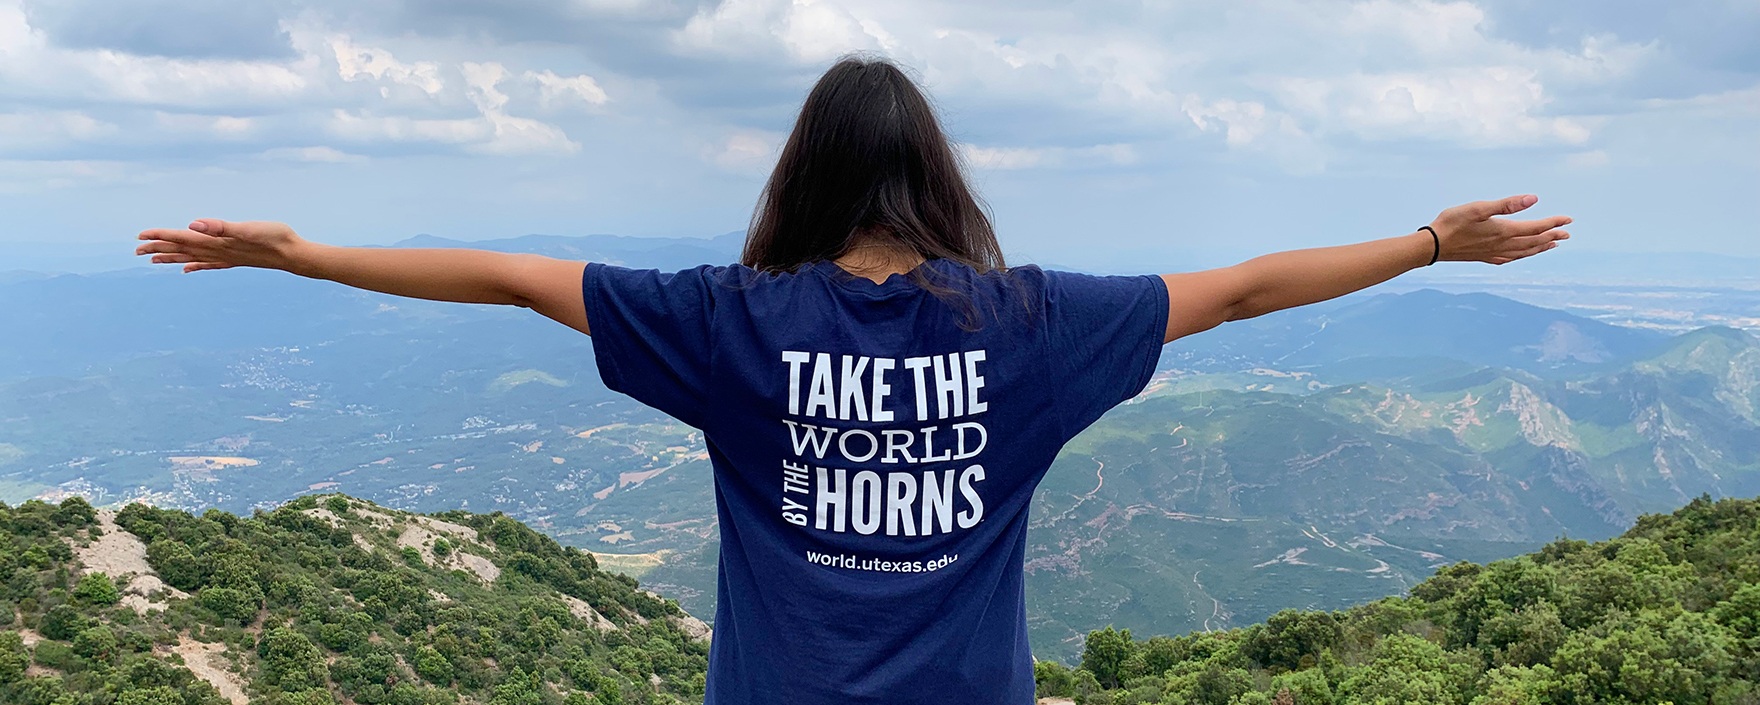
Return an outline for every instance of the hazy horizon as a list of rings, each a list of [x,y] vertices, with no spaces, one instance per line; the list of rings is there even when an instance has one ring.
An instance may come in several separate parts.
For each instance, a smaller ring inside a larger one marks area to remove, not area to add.
[[[1760,256],[1733,256],[1707,252],[1680,251],[1660,252],[1613,251],[1605,250],[1566,250],[1500,267],[1476,266],[1446,266],[1417,270],[1396,281],[1420,283],[1486,283],[1537,282],[1550,280],[1620,284],[1652,282],[1671,286],[1740,287],[1745,289],[1760,284]],[[1184,271],[1230,264],[1263,252],[1250,246],[1181,251],[1170,248],[1112,248],[1096,251],[1067,250],[1046,256],[1012,247],[1005,233],[1000,235],[1011,264],[1034,264],[1103,273],[1133,273],[1149,271]],[[0,274],[87,275],[137,269],[174,270],[169,266],[147,264],[132,254],[133,240],[116,243],[68,243],[28,242],[10,243],[7,265],[0,266]],[[501,241],[531,236],[580,237],[624,237],[661,240],[668,239],[700,240],[706,244],[719,237],[738,234],[738,230],[710,234],[656,235],[525,233],[513,235],[447,236],[443,239],[466,243]],[[444,237],[426,233],[355,243],[370,246],[390,246],[421,237]],[[732,261],[732,253],[720,259]],[[709,264],[721,264],[725,261],[705,261]]]

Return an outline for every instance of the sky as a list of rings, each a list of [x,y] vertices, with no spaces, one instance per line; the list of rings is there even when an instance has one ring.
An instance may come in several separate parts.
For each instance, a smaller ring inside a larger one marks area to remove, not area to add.
[[[1224,258],[1407,233],[1457,202],[1538,193],[1537,213],[1573,215],[1571,248],[1597,252],[1693,252],[1760,257],[1760,0],[1593,0],[1138,2],[730,0],[0,0],[0,240],[14,255],[0,269],[127,263],[136,231],[207,217],[283,220],[313,240],[342,244],[388,243],[420,233],[471,240],[535,233],[707,237],[742,229],[800,103],[816,77],[847,51],[873,52],[899,61],[934,98],[1014,260],[1104,268],[1197,266]]]

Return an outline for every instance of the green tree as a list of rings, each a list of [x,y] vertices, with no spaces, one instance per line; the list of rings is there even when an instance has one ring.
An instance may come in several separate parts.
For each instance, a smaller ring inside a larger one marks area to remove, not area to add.
[[[158,686],[150,688],[126,690],[119,694],[115,705],[185,705],[185,698],[175,689],[168,686]]]
[[[1273,693],[1289,692],[1294,702],[1304,705],[1332,705],[1334,701],[1334,693],[1324,674],[1318,669],[1311,668],[1277,675],[1271,679],[1271,689]]]
[[[542,681],[535,673],[529,674],[516,667],[500,684],[495,687],[489,705],[542,705],[544,692]]]
[[[1044,660],[1034,663],[1034,670],[1037,698],[1070,697],[1075,694],[1075,677],[1069,668],[1058,662],[1049,660]]]
[[[1541,601],[1517,611],[1494,614],[1481,625],[1478,636],[1479,646],[1499,665],[1531,666],[1550,662],[1555,652],[1569,633],[1558,612],[1550,603]]]
[[[1163,685],[1164,701],[1186,705],[1225,705],[1252,690],[1253,678],[1247,670],[1228,666],[1216,660],[1190,661],[1181,664],[1170,672]]]
[[[1133,647],[1130,629],[1116,630],[1110,625],[1104,629],[1092,631],[1087,635],[1081,660],[1081,668],[1093,674],[1096,680],[1105,688],[1117,688],[1123,680],[1126,661],[1132,656]]]
[[[76,636],[73,642],[74,651],[81,656],[96,661],[108,661],[115,657],[118,649],[118,640],[115,634],[109,627],[100,625],[83,630]]]
[[[30,662],[30,658],[24,647],[21,634],[15,631],[0,631],[0,688],[21,680]]]
[[[1760,583],[1744,585],[1737,590],[1726,600],[1721,602],[1712,611],[1718,622],[1728,627],[1740,638],[1750,640],[1760,638]]]
[[[1349,676],[1340,684],[1338,694],[1344,701],[1366,705],[1396,705],[1419,702],[1435,705],[1450,705],[1460,702],[1460,680],[1474,670],[1451,661],[1442,647],[1414,635],[1398,634],[1383,639],[1373,649],[1368,663],[1351,671]]]
[[[247,590],[227,587],[206,587],[197,594],[197,600],[200,605],[225,618],[241,623],[253,620],[258,612],[262,596],[260,592],[252,592]]]
[[[88,625],[89,620],[74,607],[70,605],[63,604],[52,607],[44,614],[39,623],[39,631],[48,638],[65,641],[70,640]]]
[[[78,701],[73,694],[67,691],[60,677],[38,677],[29,678],[14,686],[9,694],[17,705],[77,705]]]
[[[258,646],[258,654],[264,679],[269,685],[290,693],[297,693],[308,689],[324,687],[328,682],[328,670],[321,651],[303,634],[288,627],[278,627],[265,633]]]
[[[1265,667],[1275,670],[1295,670],[1312,665],[1320,651],[1337,645],[1343,639],[1343,628],[1331,614],[1317,611],[1284,610],[1272,615],[1263,625],[1255,625],[1247,630],[1241,649],[1242,655]]]
[[[450,685],[453,678],[453,666],[435,647],[424,645],[416,649],[413,667],[417,674],[430,682],[440,685]]]
[[[106,606],[116,604],[120,599],[120,594],[115,584],[107,574],[94,572],[84,575],[77,584],[73,592],[74,597],[86,603],[95,605]]]
[[[1572,634],[1556,653],[1552,664],[1563,684],[1567,702],[1592,702],[1631,703],[1672,701],[1677,703],[1706,701],[1736,663],[1730,653],[1732,639],[1728,630],[1700,613],[1682,612],[1670,618],[1657,611],[1648,611],[1640,615],[1618,619],[1595,629]]]
[[[96,517],[96,511],[90,503],[83,497],[73,496],[62,501],[54,513],[53,521],[59,526],[68,527],[82,527],[95,523]]]
[[[1472,701],[1471,705],[1550,705],[1558,701],[1560,684],[1556,672],[1544,665],[1529,666],[1503,666],[1486,673],[1481,686],[1483,693]]]
[[[205,572],[189,546],[181,542],[163,537],[148,544],[147,553],[148,562],[167,584],[185,591],[195,591],[202,587],[206,577]]]

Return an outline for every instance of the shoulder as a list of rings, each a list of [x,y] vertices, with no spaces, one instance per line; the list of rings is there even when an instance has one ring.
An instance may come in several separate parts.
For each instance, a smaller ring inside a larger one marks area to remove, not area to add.
[[[1045,282],[1048,272],[1037,265],[1026,265],[985,271],[981,271],[966,263],[944,259],[936,259],[925,262],[925,267],[944,282],[970,285],[973,289],[1019,287],[1023,286],[1040,287]]]
[[[1100,274],[1063,270],[1044,270],[1041,274],[1041,279],[1048,288],[1072,291],[1094,289],[1115,290],[1156,289],[1164,287],[1164,282],[1158,274]]]
[[[713,288],[741,283],[754,278],[759,274],[740,265],[700,265],[680,270],[631,267],[611,262],[593,261],[586,265],[583,276],[589,283],[597,283],[608,286],[643,284],[676,287],[692,287]]]

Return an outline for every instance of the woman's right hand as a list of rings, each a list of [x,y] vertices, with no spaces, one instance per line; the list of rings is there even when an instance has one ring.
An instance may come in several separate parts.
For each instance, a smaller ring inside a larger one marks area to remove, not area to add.
[[[185,229],[156,228],[140,232],[139,239],[147,241],[137,248],[136,255],[151,255],[152,263],[182,263],[184,272],[188,272],[244,266],[295,271],[299,252],[309,244],[284,223],[264,221],[230,222],[217,219],[198,219]]]
[[[1547,251],[1557,246],[1557,242],[1570,238],[1569,232],[1559,229],[1573,220],[1566,216],[1558,216],[1526,221],[1508,220],[1494,217],[1514,214],[1533,206],[1539,200],[1534,195],[1520,195],[1497,200],[1475,202],[1443,210],[1431,224],[1440,242],[1440,261],[1477,261],[1500,265]]]

